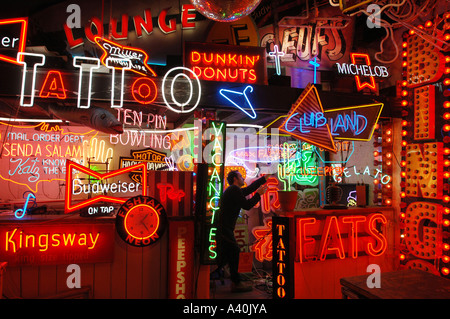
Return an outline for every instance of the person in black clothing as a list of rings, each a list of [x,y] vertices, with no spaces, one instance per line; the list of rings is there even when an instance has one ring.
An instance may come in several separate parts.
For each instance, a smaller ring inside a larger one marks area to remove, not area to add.
[[[251,290],[251,286],[244,285],[238,272],[239,258],[240,248],[235,238],[234,233],[235,225],[241,209],[249,210],[257,204],[261,200],[261,195],[265,193],[267,187],[263,186],[266,182],[266,177],[261,177],[248,186],[244,187],[244,180],[239,171],[232,171],[227,175],[227,180],[230,186],[224,191],[221,201],[221,206],[218,221],[217,238],[218,266],[217,271],[220,271],[228,262],[230,269],[230,273],[233,291],[246,291]],[[249,200],[245,197],[256,191],[256,192]]]

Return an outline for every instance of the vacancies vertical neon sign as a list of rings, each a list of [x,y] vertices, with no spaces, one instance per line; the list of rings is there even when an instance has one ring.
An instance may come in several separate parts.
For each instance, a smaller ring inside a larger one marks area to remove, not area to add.
[[[214,261],[217,257],[216,242],[217,222],[218,214],[220,207],[220,203],[223,191],[224,181],[224,160],[225,134],[226,126],[224,122],[217,122],[211,121],[209,131],[211,138],[211,143],[207,146],[211,145],[211,152],[209,153],[208,149],[205,149],[209,155],[207,159],[208,165],[208,183],[206,201],[206,217],[209,228],[208,235],[208,257],[209,261]]]

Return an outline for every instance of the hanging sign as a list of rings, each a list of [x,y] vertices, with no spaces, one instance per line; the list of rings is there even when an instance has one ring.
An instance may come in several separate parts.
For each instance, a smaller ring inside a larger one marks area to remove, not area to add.
[[[146,196],[137,196],[131,198],[122,204],[116,216],[116,229],[118,234],[127,244],[138,247],[144,247],[152,244],[158,241],[164,233],[167,225],[167,218],[165,209],[156,199]]]

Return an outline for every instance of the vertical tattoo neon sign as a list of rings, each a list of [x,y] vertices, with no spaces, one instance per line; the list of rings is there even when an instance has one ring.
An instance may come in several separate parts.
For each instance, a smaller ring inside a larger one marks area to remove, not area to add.
[[[208,174],[209,178],[208,182],[207,203],[207,208],[206,215],[211,216],[210,227],[208,237],[209,244],[208,242],[209,259],[213,260],[217,258],[216,243],[216,233],[217,229],[216,224],[217,218],[216,214],[220,207],[220,200],[222,195],[223,181],[223,165],[224,143],[225,138],[224,133],[225,127],[224,123],[211,122],[214,136],[211,159],[209,162]]]

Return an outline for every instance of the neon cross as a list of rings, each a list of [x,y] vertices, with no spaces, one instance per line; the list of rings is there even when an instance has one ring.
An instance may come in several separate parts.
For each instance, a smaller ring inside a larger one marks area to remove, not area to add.
[[[276,45],[274,45],[274,50],[273,52],[269,52],[269,55],[274,57],[275,59],[276,71],[277,75],[279,75],[281,74],[280,63],[280,57],[283,56],[284,56],[284,52],[282,52],[278,51],[278,46]]]
[[[315,57],[314,60],[308,62],[314,66],[314,84],[316,84],[316,81],[317,69],[320,65],[317,61],[317,57]]]

